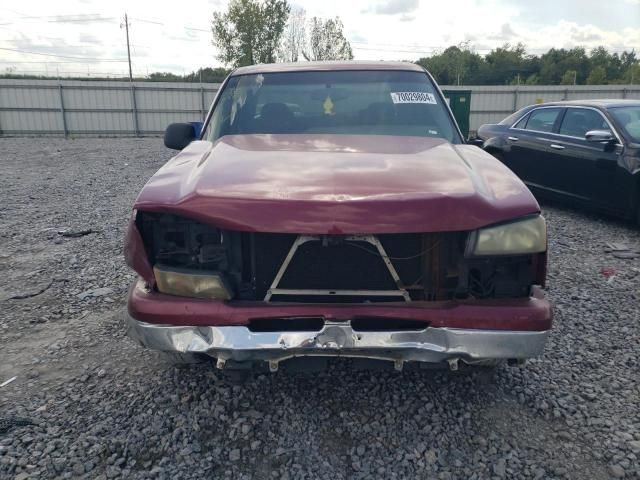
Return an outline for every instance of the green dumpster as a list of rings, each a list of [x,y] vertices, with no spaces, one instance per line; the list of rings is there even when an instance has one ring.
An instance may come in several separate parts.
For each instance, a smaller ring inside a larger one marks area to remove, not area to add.
[[[471,90],[443,90],[443,93],[446,99],[449,104],[453,114],[465,139],[469,136],[470,119]]]

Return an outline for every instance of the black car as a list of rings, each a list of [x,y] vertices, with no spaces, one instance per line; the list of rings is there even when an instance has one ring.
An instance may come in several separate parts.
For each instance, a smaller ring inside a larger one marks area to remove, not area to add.
[[[478,130],[478,138],[483,148],[508,166],[540,197],[556,198],[640,222],[640,100],[583,100],[540,104],[525,107],[496,124],[482,125]]]

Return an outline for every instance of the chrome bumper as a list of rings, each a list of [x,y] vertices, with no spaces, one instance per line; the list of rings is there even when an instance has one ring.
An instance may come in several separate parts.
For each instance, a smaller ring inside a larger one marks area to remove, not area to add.
[[[513,331],[436,328],[429,327],[419,331],[390,331],[378,332],[354,331],[348,322],[332,323],[328,321],[320,332],[253,332],[244,326],[169,326],[152,324],[138,321],[128,316],[128,335],[146,347],[167,352],[202,353],[217,358],[219,368],[228,360],[240,362],[259,360],[269,362],[272,369],[277,369],[278,362],[298,356],[336,356],[369,358],[393,361],[401,366],[403,361],[414,361],[435,363],[459,360],[470,363],[493,359],[524,359],[538,356],[543,352],[549,331]]]

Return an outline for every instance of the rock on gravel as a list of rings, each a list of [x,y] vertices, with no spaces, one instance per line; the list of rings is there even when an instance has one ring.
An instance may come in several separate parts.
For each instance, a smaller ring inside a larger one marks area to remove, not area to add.
[[[625,471],[621,466],[617,465],[613,465],[609,467],[609,472],[613,478],[624,478],[625,476]]]
[[[555,325],[545,355],[520,368],[498,368],[492,382],[474,375],[468,377],[428,371],[355,371],[348,361],[331,361],[329,371],[311,375],[278,373],[252,376],[243,386],[230,383],[209,364],[175,369],[155,353],[143,350],[125,337],[122,322],[127,288],[134,277],[122,260],[123,239],[132,201],[144,183],[171,155],[159,139],[72,139],[2,138],[0,157],[0,291],[15,292],[15,286],[38,295],[15,299],[0,295],[0,378],[18,378],[0,390],[0,417],[16,416],[37,419],[37,425],[20,426],[0,435],[0,478],[128,478],[208,478],[455,479],[640,478],[639,450],[640,434],[640,324],[640,259],[615,257],[604,250],[612,242],[637,245],[640,232],[625,223],[553,205],[544,205],[550,236],[548,295],[555,304]],[[90,235],[65,237],[57,233],[89,231]]]

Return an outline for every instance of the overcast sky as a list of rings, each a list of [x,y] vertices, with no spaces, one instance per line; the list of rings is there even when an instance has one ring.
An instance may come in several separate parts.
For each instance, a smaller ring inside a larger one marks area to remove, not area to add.
[[[340,16],[345,26],[345,33],[353,48],[356,59],[395,59],[414,60],[467,40],[480,54],[505,43],[523,42],[531,53],[538,54],[552,47],[596,46],[603,45],[613,51],[640,50],[640,0],[449,0],[445,1],[423,0],[295,0],[291,5],[304,8],[309,16]],[[0,5],[0,72],[12,67],[17,72],[55,73],[80,75],[121,74],[127,73],[125,34],[120,21],[125,11],[129,14],[134,75],[144,75],[153,71],[190,72],[202,66],[219,66],[211,40],[209,25],[213,11],[226,8],[227,0],[192,0],[180,2],[133,0],[56,0],[28,0],[11,3],[10,8]]]

